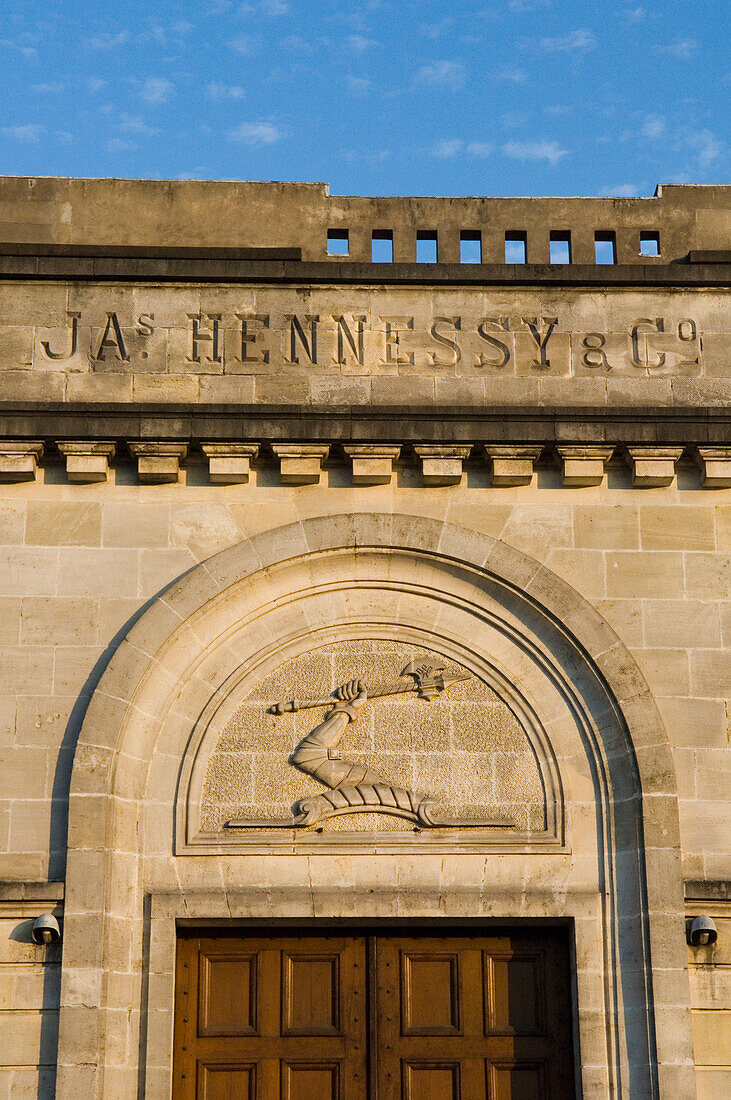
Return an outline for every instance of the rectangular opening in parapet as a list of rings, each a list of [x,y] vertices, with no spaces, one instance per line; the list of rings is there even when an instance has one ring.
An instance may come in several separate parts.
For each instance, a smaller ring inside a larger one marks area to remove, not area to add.
[[[527,234],[523,231],[510,231],[505,233],[505,262],[508,264],[525,264],[527,261]]]
[[[656,257],[660,256],[660,236],[658,231],[644,231],[640,233],[640,254],[643,256]]]
[[[551,231],[550,236],[550,264],[571,264],[571,236],[569,231]]]
[[[393,262],[393,232],[390,230],[374,230],[372,234],[372,262],[377,263],[389,263]]]
[[[481,233],[478,231],[462,231],[460,237],[460,262],[464,264],[480,264],[482,261],[482,246]]]
[[[416,240],[416,263],[434,263],[438,262],[438,240],[436,231],[417,231]]]
[[[617,260],[616,255],[616,234],[612,231],[597,231],[595,234],[595,263],[598,265],[611,265],[616,264]]]
[[[348,255],[349,251],[349,231],[346,229],[329,229],[327,235],[327,255]]]

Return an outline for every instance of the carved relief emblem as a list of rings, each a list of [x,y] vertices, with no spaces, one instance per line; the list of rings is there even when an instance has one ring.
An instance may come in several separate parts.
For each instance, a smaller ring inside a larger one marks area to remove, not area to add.
[[[468,672],[445,676],[443,668],[424,659],[408,663],[395,682],[374,685],[369,689],[361,679],[354,679],[338,687],[326,698],[277,702],[268,707],[268,713],[277,716],[309,709],[330,708],[324,719],[299,741],[288,761],[290,765],[323,785],[327,790],[318,794],[301,798],[294,803],[292,820],[267,820],[237,819],[227,822],[227,828],[277,827],[302,828],[314,826],[329,818],[358,813],[378,813],[404,818],[423,828],[450,827],[510,827],[514,822],[504,818],[445,818],[437,813],[438,794],[422,793],[393,782],[368,765],[342,756],[338,747],[349,725],[357,721],[359,711],[367,701],[395,695],[414,693],[417,699],[427,703],[458,681],[470,679]]]

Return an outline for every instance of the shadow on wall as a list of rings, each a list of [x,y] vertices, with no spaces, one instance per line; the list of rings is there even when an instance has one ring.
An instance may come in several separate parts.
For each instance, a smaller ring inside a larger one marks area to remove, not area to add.
[[[37,1057],[38,1077],[37,1100],[54,1100],[56,1088],[56,1070],[59,1022],[61,967],[61,942],[53,943],[46,946],[38,945],[33,941],[32,933],[34,918],[21,920],[9,933],[9,940],[27,947],[22,957],[28,967],[34,970],[40,965],[43,969],[42,991],[39,1004],[30,997],[23,1002],[18,1013],[18,1028],[27,1028],[27,1012],[39,1011],[40,1025],[38,1045],[34,1053]],[[57,907],[52,911],[60,922],[62,915],[62,907]],[[27,1036],[20,1041],[23,1048],[27,1050],[28,1040]],[[5,1058],[0,1050],[0,1062],[4,1062]],[[10,1028],[12,1033],[13,1020],[11,1012]],[[33,983],[28,983],[28,988],[33,989]]]
[[[139,618],[166,592],[197,566],[193,565],[190,569],[179,575],[141,604],[137,610],[114,635],[96,661],[73,707],[60,744],[52,790],[49,845],[49,881],[64,881],[66,872],[68,813],[68,799],[71,775],[79,733],[91,698],[107,666],[121,643]]]

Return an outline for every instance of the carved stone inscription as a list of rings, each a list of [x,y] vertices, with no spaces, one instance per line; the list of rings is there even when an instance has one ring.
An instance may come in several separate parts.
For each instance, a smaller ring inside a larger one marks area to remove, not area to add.
[[[273,319],[271,314],[241,311],[188,313],[185,319],[186,353],[177,369],[226,366],[235,373],[276,365],[350,369],[404,367],[439,370],[461,367],[488,373],[510,372],[567,373],[569,368],[589,373],[615,371],[627,364],[638,371],[700,366],[701,345],[698,324],[694,318],[628,317],[623,324],[624,332],[612,334],[597,330],[571,333],[558,316],[437,316],[420,323],[416,316],[367,316],[355,310],[348,314],[302,313]],[[113,309],[100,317],[84,318],[80,312],[67,313],[67,328],[40,342],[40,358],[57,364],[74,359],[82,350],[93,365],[127,364],[148,359],[147,340],[154,337],[157,327],[155,313],[140,314],[132,319]]]
[[[314,827],[332,830],[386,830],[440,827],[495,826],[545,830],[545,810],[542,784],[532,748],[514,715],[489,688],[463,669],[432,654],[417,653],[400,644],[366,640],[322,648],[294,660],[267,677],[249,693],[223,731],[208,766],[201,807],[203,828],[214,832],[227,825],[241,828]]]
[[[720,374],[731,336],[731,329],[722,302],[686,291],[551,289],[357,287],[195,286],[166,287],[32,286],[20,301],[0,286],[0,371],[31,368],[47,372],[196,376],[219,375],[237,377],[251,376],[271,387],[281,380],[339,377],[417,375],[428,377],[579,376],[583,377]]]

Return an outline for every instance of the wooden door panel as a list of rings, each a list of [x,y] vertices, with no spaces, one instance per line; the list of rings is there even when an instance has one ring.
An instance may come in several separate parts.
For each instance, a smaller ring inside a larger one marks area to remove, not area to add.
[[[235,1066],[228,1065],[202,1064],[199,1068],[198,1091],[198,1100],[257,1100],[256,1091],[256,1066],[252,1064]]]
[[[307,953],[283,952],[282,959],[282,1035],[320,1036],[340,1034],[340,995],[339,952]]]
[[[563,935],[552,931],[488,936],[431,937],[378,937],[376,951],[378,1100],[453,1100],[456,1096],[464,1100],[570,1100],[574,1095],[567,944]],[[393,979],[397,969],[401,980]]]
[[[361,936],[299,935],[180,937],[176,968],[174,1100],[570,1100],[574,1096],[567,940],[561,933],[530,931],[485,936],[383,935]]]
[[[462,1100],[459,1062],[445,1063],[415,1062],[404,1063],[403,1070],[403,1100]]]
[[[289,936],[240,936],[182,937],[178,943],[175,1029],[174,1100],[354,1100],[367,1100],[367,979],[365,937]]]
[[[544,1033],[545,1028],[545,982],[543,956],[539,953],[515,953],[486,951],[484,956],[486,1020],[485,1027],[487,1034],[494,1033],[525,1035]]]
[[[289,1063],[282,1066],[282,1083],[281,1100],[341,1100],[341,1078],[339,1063]]]
[[[489,1100],[533,1100],[547,1098],[552,1095],[548,1090],[545,1064],[488,1063],[488,1092]]]
[[[459,958],[456,953],[442,954],[432,954],[404,951],[401,955],[401,1002],[403,1035],[443,1035],[460,1034],[460,995]]]
[[[259,961],[258,954],[240,954],[209,949],[200,951],[199,962],[198,1033],[201,1036],[252,1035],[257,1033],[257,996]]]

